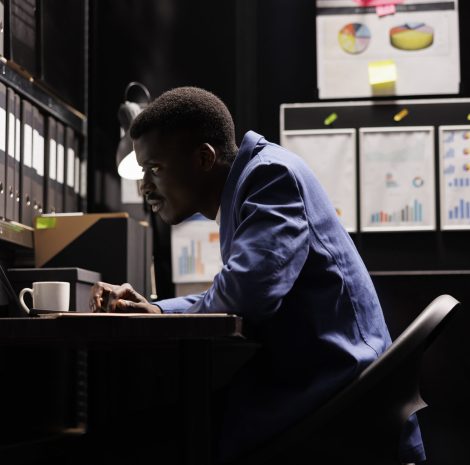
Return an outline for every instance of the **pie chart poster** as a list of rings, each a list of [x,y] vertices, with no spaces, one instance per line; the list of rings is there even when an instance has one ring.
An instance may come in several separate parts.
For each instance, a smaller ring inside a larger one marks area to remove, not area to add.
[[[401,4],[396,4],[396,14],[379,17],[374,7],[359,7],[354,0],[317,0],[317,79],[320,99],[339,98],[370,97],[374,96],[374,91],[369,82],[369,64],[379,61],[391,60],[395,63],[397,71],[397,79],[394,86],[390,86],[390,95],[421,95],[454,94],[459,93],[460,77],[458,15],[458,1],[416,0],[406,0]]]

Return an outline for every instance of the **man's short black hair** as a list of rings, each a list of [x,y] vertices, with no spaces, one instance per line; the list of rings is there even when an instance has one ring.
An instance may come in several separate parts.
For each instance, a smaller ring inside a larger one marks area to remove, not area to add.
[[[137,139],[146,133],[156,129],[164,135],[171,134],[181,130],[188,130],[198,139],[198,143],[209,143],[220,149],[222,153],[222,157],[225,161],[232,162],[237,152],[237,147],[235,141],[235,132],[233,120],[227,107],[217,96],[203,89],[195,87],[178,87],[163,93],[146,107],[135,119],[130,129],[130,135],[132,139]]]

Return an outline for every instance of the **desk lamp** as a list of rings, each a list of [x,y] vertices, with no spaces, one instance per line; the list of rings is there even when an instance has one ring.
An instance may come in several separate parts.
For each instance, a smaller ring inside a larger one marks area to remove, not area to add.
[[[117,167],[119,175],[123,178],[133,180],[139,180],[143,178],[143,173],[141,168],[136,161],[136,155],[133,149],[133,144],[129,133],[129,129],[132,122],[136,117],[150,101],[151,97],[147,88],[141,83],[133,81],[127,85],[124,94],[124,103],[121,104],[118,111],[118,117],[120,124],[121,139],[117,147],[116,158]],[[128,95],[131,89],[139,89],[145,97],[143,103],[141,98],[136,101],[130,101]]]

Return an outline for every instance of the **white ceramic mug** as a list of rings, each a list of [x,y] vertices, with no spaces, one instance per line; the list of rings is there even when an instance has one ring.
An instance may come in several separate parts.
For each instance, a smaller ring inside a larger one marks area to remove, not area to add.
[[[32,288],[26,288],[22,289],[19,295],[19,299],[22,306],[27,313],[30,313],[30,308],[24,303],[24,295],[29,292],[32,296],[34,310],[59,311],[69,311],[70,291],[70,282],[50,282],[33,282]]]

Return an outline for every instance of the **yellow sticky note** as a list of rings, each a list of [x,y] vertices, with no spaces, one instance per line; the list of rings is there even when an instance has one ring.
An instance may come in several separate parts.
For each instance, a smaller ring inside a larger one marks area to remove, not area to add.
[[[397,79],[397,70],[395,62],[392,60],[382,60],[380,61],[370,62],[368,65],[369,78],[369,82],[371,86],[373,86],[390,83],[395,83]]]
[[[403,109],[394,115],[393,119],[395,120],[393,121],[399,122],[405,118],[409,113],[409,111],[405,108]]]

